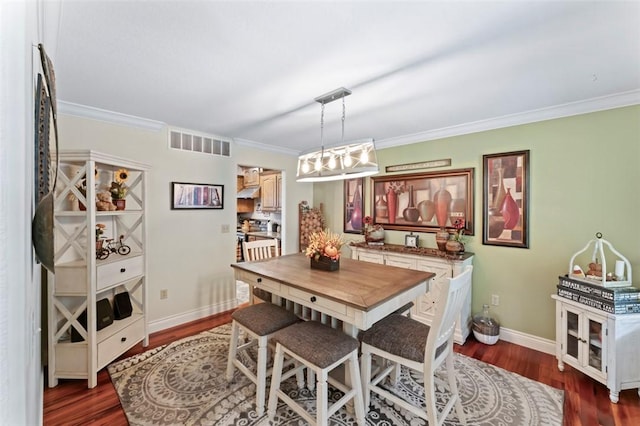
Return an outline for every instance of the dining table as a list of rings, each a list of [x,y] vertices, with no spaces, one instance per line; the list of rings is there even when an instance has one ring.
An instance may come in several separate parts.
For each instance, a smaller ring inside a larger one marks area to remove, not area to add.
[[[329,271],[311,268],[309,258],[303,253],[296,253],[250,262],[231,263],[236,279],[255,287],[269,292],[279,301],[285,300],[291,306],[301,306],[340,321],[344,332],[356,338],[359,330],[367,330],[376,322],[416,299],[427,291],[429,282],[436,274],[429,272],[412,270],[340,257],[339,270]]]

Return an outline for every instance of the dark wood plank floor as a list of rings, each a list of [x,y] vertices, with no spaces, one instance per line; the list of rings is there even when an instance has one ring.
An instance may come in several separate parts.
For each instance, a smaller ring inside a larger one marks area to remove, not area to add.
[[[640,425],[640,399],[636,390],[621,391],[619,404],[610,404],[608,391],[605,387],[582,373],[567,366],[563,372],[558,371],[555,357],[517,345],[501,341],[491,347],[480,343],[471,336],[463,346],[455,345],[456,351],[565,391],[564,426],[589,426],[593,425],[614,426]],[[61,380],[56,388],[44,388],[44,417],[43,421],[45,425],[126,425],[127,421],[105,368],[98,374],[98,385],[92,389],[86,389],[86,380]],[[169,343],[177,339],[198,333],[230,321],[230,313],[225,313],[153,334],[150,338],[150,346],[144,349],[140,344],[122,356],[128,357],[148,349]]]

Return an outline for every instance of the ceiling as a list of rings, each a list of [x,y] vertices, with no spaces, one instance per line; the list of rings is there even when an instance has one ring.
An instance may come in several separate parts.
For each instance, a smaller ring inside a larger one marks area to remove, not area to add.
[[[345,140],[374,137],[380,146],[414,142],[472,129],[484,129],[640,102],[640,2],[524,1],[497,2],[491,1],[366,1],[344,2],[306,1],[61,1],[58,23],[49,18],[46,23],[57,31],[54,53],[58,97],[64,110],[81,111],[75,104],[158,121],[197,132],[232,138],[240,143],[259,143],[294,154],[320,145],[320,105],[313,99],[342,86],[354,92],[346,98]],[[325,105],[325,145],[340,141],[341,101]]]

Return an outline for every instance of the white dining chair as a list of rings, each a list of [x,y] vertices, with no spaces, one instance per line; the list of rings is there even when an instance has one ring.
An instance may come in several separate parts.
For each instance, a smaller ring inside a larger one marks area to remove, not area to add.
[[[254,261],[267,259],[280,256],[278,240],[276,239],[258,239],[254,241],[243,241],[243,256],[245,261]],[[250,290],[250,301],[251,305],[255,302],[254,298],[257,298],[263,301],[272,302],[272,294],[268,291],[252,287]]]
[[[438,289],[434,289],[438,294],[433,321],[430,326],[402,315],[396,314],[386,317],[361,334],[361,370],[364,393],[365,410],[369,407],[371,391],[375,393],[421,418],[427,420],[430,426],[442,425],[454,406],[459,420],[462,424],[466,424],[466,419],[460,399],[456,381],[454,366],[453,337],[456,319],[459,315],[463,303],[471,287],[471,276],[473,267],[469,264],[458,276],[449,279]],[[395,379],[391,375],[396,369],[398,364],[423,373],[425,394],[425,407],[419,407],[395,395],[380,385],[388,375],[393,384]],[[436,383],[449,388],[450,397],[442,411],[436,409]],[[389,361],[372,377],[372,356]],[[447,374],[447,383],[435,377],[435,370],[445,362]]]

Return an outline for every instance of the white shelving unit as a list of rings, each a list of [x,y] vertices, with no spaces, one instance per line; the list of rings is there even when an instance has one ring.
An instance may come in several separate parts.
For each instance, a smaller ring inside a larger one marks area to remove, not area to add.
[[[57,386],[58,379],[87,379],[89,389],[97,386],[97,372],[139,342],[148,345],[148,336],[146,310],[147,306],[146,213],[146,184],[149,165],[93,151],[60,151],[58,180],[54,205],[55,273],[49,273],[48,302],[48,361],[49,387]],[[107,190],[118,169],[125,169],[130,173],[126,183],[129,188],[125,210],[98,211],[95,202],[97,192]],[[114,322],[98,331],[96,301],[107,298],[113,307],[113,296],[124,291],[129,292],[133,311],[131,316]],[[106,225],[103,237],[117,239],[123,235],[123,243],[132,248],[128,255],[111,254],[104,260],[96,260],[96,226],[99,222]],[[77,188],[86,179],[86,198]],[[86,326],[78,319],[86,310]],[[71,339],[73,328],[81,338]],[[87,207],[80,211],[80,203]]]
[[[433,320],[435,300],[434,294],[431,290],[441,285],[446,278],[451,278],[460,274],[466,265],[471,265],[473,261],[473,255],[468,253],[457,259],[411,253],[404,253],[402,246],[386,244],[384,250],[366,247],[350,246],[353,259],[398,267],[436,273],[436,275],[430,282],[428,291],[417,299],[411,313],[413,319],[418,320],[430,326]],[[454,342],[463,345],[471,331],[471,292],[469,292],[462,308],[460,316],[457,321],[454,333]]]
[[[556,355],[559,370],[564,371],[565,363],[607,386],[610,392],[610,400],[614,403],[618,403],[620,390],[637,388],[640,396],[640,314],[611,314],[583,304],[555,295],[551,296],[556,302]]]

